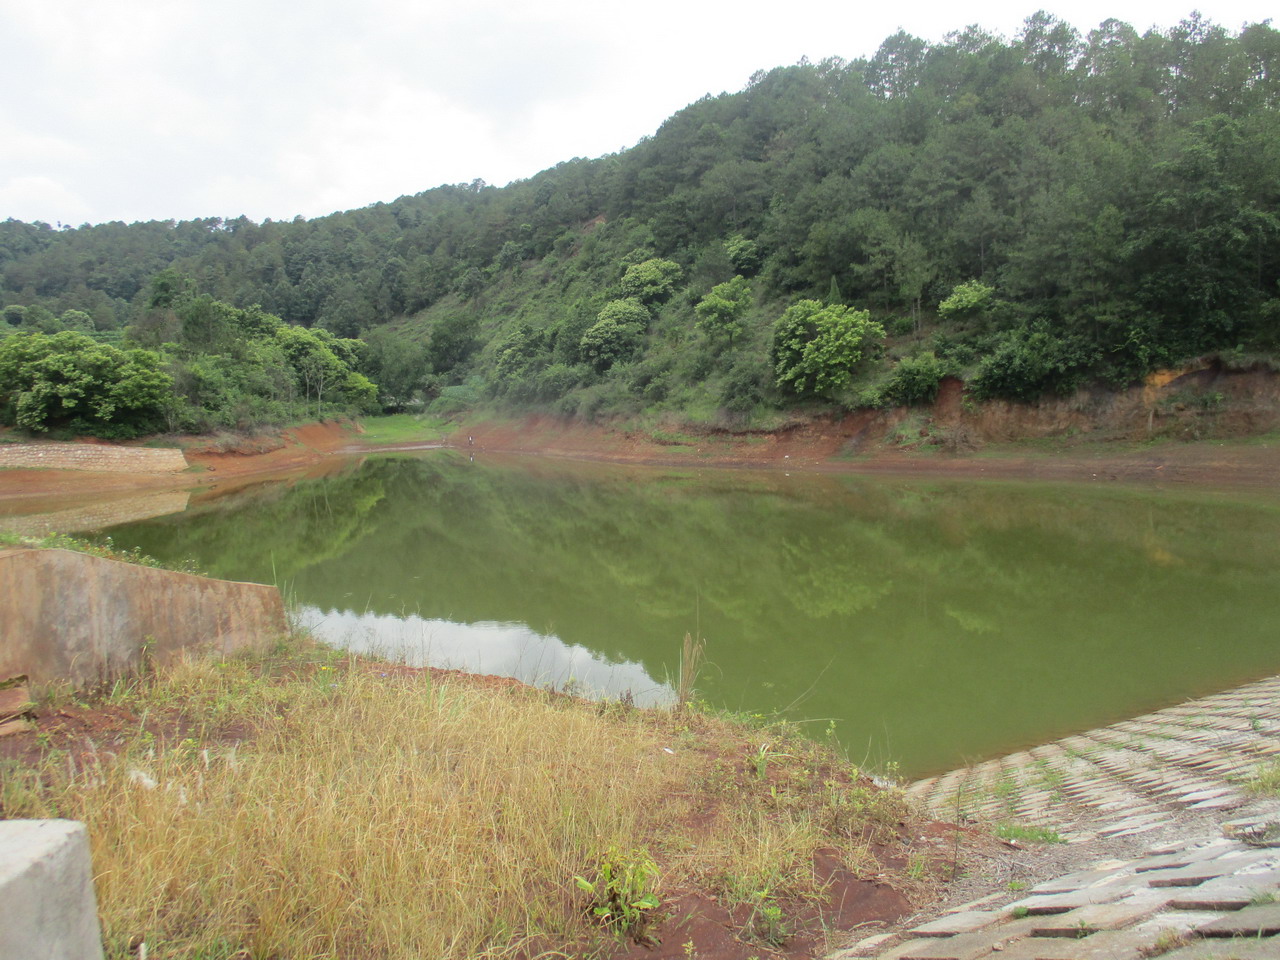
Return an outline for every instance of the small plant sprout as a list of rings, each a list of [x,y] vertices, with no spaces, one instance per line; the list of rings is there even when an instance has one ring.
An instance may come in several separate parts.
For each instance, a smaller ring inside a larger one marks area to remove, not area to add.
[[[589,898],[588,911],[603,923],[611,927],[619,934],[641,940],[651,912],[661,904],[655,891],[658,880],[658,868],[652,857],[644,850],[621,851],[612,846],[601,859],[595,881],[590,881],[580,876],[574,876],[575,883]]]

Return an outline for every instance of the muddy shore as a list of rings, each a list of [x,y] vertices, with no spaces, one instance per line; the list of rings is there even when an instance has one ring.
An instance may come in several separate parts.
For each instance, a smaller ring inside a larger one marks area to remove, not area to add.
[[[441,443],[374,445],[363,442],[359,425],[352,422],[314,423],[273,435],[218,440],[189,438],[183,443],[190,470],[176,474],[139,474],[39,469],[0,470],[0,502],[5,513],[21,512],[26,501],[38,501],[44,510],[79,501],[161,490],[190,490],[216,496],[265,480],[321,475],[341,468],[354,456],[446,446],[476,455],[495,454],[560,458],[642,465],[715,467],[912,476],[1203,485],[1210,487],[1275,488],[1280,480],[1280,436],[1191,441],[1028,440],[957,447],[918,438],[867,441],[866,415],[853,414],[842,418],[817,418],[770,432],[742,434],[638,432],[535,416],[518,419],[475,420],[461,425]]]

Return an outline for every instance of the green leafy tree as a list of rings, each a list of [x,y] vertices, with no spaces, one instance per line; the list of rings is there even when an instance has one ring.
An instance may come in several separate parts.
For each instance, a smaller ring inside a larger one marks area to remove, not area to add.
[[[950,295],[938,305],[938,315],[944,319],[966,319],[980,316],[992,302],[995,289],[977,280],[970,280],[955,287]]]
[[[743,319],[751,301],[750,283],[740,274],[728,282],[716,285],[698,304],[695,309],[698,317],[698,324],[713,340],[725,339],[731,347],[734,339],[744,328]]]
[[[885,335],[883,327],[871,318],[869,311],[861,311],[841,305],[831,305],[815,300],[802,300],[790,306],[774,324],[773,359],[777,385],[798,395],[828,396],[850,384],[859,361],[882,343]]]
[[[112,435],[132,435],[159,428],[174,380],[161,369],[160,356],[148,350],[120,350],[79,333],[63,332],[51,336],[37,333],[16,334],[0,342],[0,407],[7,422],[36,432],[65,427]]]
[[[649,320],[648,310],[639,301],[632,299],[622,299],[608,302],[598,315],[597,320],[582,336],[579,347],[582,356],[599,371],[603,372],[616,363],[630,359],[638,349]]]
[[[629,267],[623,276],[619,286],[624,298],[634,299],[642,303],[656,302],[667,297],[682,276],[682,271],[679,265],[669,260],[654,258]]]

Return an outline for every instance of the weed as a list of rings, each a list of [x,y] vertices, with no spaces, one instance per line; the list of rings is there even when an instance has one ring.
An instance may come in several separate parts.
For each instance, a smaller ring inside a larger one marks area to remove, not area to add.
[[[695,685],[701,670],[705,647],[705,640],[700,638],[695,641],[690,633],[686,633],[684,638],[677,685],[676,709],[683,711],[689,708],[695,695]]]
[[[1006,840],[1050,844],[1065,843],[1065,839],[1052,828],[1032,825],[1024,825],[1008,822],[1004,822],[997,825],[993,832],[996,837]]]
[[[925,879],[928,869],[928,861],[925,855],[920,852],[914,852],[909,856],[906,871],[908,878],[918,881]]]
[[[751,898],[752,910],[750,925],[753,937],[765,944],[775,947],[781,947],[790,935],[790,930],[784,918],[782,907],[776,901],[768,887],[753,893]]]
[[[1278,899],[1277,894],[1272,891],[1263,891],[1256,894],[1250,901],[1250,906],[1262,906],[1276,903]]]
[[[1018,892],[1027,888],[1028,885],[1026,881],[1016,880],[1010,880],[1006,885],[1006,889],[1010,892]]]
[[[1189,942],[1186,935],[1177,931],[1170,930],[1161,933],[1153,943],[1144,947],[1140,947],[1138,951],[1139,956],[1148,959],[1160,956],[1185,945]]]
[[[1252,774],[1243,786],[1246,791],[1253,794],[1265,796],[1280,796],[1280,760],[1262,764],[1255,768]]]
[[[655,892],[658,880],[657,864],[645,850],[632,850],[624,853],[612,846],[601,858],[595,881],[589,881],[579,875],[574,878],[576,885],[589,896],[588,911],[619,934],[641,940],[651,912],[661,904]]]

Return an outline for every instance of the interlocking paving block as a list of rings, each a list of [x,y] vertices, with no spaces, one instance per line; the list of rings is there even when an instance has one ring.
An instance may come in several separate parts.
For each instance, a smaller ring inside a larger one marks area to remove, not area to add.
[[[856,960],[856,958],[868,958],[882,955],[882,948],[886,947],[888,943],[896,939],[897,934],[891,933],[873,935],[863,939],[852,946],[827,955],[823,960]]]
[[[950,908],[945,912],[950,913],[957,913],[976,910],[980,908],[991,904],[998,900],[1003,899],[1006,895],[1004,891],[998,891],[964,904]]]
[[[1076,960],[1080,949],[1077,941],[1052,938],[1036,938],[1032,937],[1017,941],[1004,949],[991,955],[991,960]]]
[[[1229,809],[1245,804],[1245,798],[1236,791],[1231,794],[1193,804],[1187,809],[1198,810]]]
[[[1131,930],[1103,931],[1078,940],[1071,941],[1063,940],[1058,942],[1073,944],[1078,951],[1072,955],[1072,960],[1140,960],[1146,956],[1151,944],[1150,939]]]
[[[905,950],[899,956],[913,960],[975,960],[1001,948],[1010,942],[1029,935],[1031,926],[1028,920],[1018,920],[996,927],[950,937],[915,941],[920,945]]]
[[[1280,934],[1280,904],[1267,904],[1256,906],[1250,906],[1200,927],[1195,931],[1200,937],[1265,937]]]
[[[1134,933],[1146,938],[1153,943],[1163,940],[1167,941],[1174,937],[1191,935],[1197,928],[1220,918],[1222,913],[1214,911],[1170,911],[1158,913],[1133,928]]]
[[[1116,838],[1120,838],[1134,836],[1154,830],[1163,828],[1173,822],[1172,820],[1159,820],[1130,828],[1111,835]]]
[[[1233,911],[1241,909],[1252,903],[1257,895],[1257,891],[1251,889],[1238,882],[1235,877],[1225,877],[1217,881],[1212,881],[1196,887],[1188,888],[1186,893],[1181,893],[1170,899],[1170,906],[1177,910],[1212,911]]]
[[[951,937],[975,931],[991,925],[1002,919],[1002,914],[994,911],[985,911],[972,910],[947,915],[941,918],[906,931],[907,936],[919,938],[930,937]]]
[[[1157,904],[1130,899],[1117,903],[1091,905],[1046,919],[1038,921],[1032,930],[1032,935],[1040,937],[1077,938],[1104,930],[1114,930],[1126,927],[1152,915],[1160,908]]]
[[[1031,888],[1030,893],[1036,895],[1069,893],[1126,875],[1126,870],[1113,868],[1086,870],[1064,875],[1058,878],[1043,882]]]
[[[1108,886],[1081,889],[1068,893],[1031,896],[1010,904],[1003,908],[1005,912],[1018,915],[1024,911],[1029,916],[1038,916],[1061,913],[1093,904],[1109,903],[1119,899],[1128,892],[1127,888],[1112,885]]]
[[[1168,814],[1161,812],[1159,813],[1152,813],[1129,817],[1115,823],[1110,824],[1098,830],[1099,835],[1105,837],[1124,833],[1135,829],[1139,827],[1154,824],[1161,824],[1171,821]]]
[[[1164,855],[1144,858],[1135,864],[1135,870],[1140,873],[1156,870],[1181,868],[1219,858],[1237,848],[1234,844],[1224,843],[1215,843],[1209,845],[1185,848],[1179,851]]]
[[[1161,960],[1274,960],[1280,956],[1280,938],[1242,939],[1202,941],[1161,955]]]
[[[1151,887],[1194,886],[1233,873],[1240,868],[1221,858],[1172,870],[1154,871],[1146,875]]]

